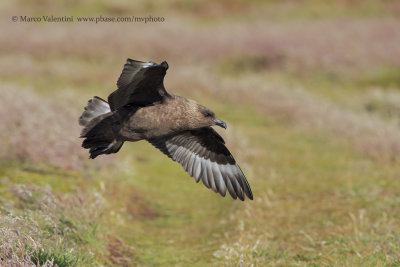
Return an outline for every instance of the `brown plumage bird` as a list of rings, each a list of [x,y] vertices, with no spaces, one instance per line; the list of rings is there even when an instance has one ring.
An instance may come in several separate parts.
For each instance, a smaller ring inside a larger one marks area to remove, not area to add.
[[[81,146],[89,150],[92,159],[102,154],[117,153],[125,141],[133,141],[146,140],[164,153],[173,160],[179,162],[183,167],[198,183],[201,179],[205,186],[225,197],[226,189],[234,199],[244,200],[245,194],[250,199],[254,199],[250,187],[242,171],[229,151],[226,147],[223,138],[210,127],[216,125],[226,128],[226,124],[215,116],[214,112],[192,100],[179,96],[169,94],[164,88],[163,81],[169,65],[165,61],[159,64],[128,59],[117,82],[118,89],[108,96],[108,102],[96,96],[89,100],[88,104],[79,120],[79,124],[84,127],[80,135],[84,140]]]

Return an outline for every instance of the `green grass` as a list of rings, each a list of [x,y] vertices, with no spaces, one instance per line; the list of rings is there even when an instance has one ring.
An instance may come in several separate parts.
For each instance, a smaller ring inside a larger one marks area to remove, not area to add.
[[[211,103],[220,117],[231,122],[232,127],[246,139],[246,145],[234,145],[233,153],[240,156],[240,161],[254,192],[254,201],[240,202],[222,198],[196,183],[176,164],[145,142],[125,144],[121,152],[114,157],[127,161],[130,167],[125,171],[103,170],[88,175],[83,172],[70,172],[50,167],[35,167],[13,163],[2,164],[0,175],[17,184],[49,185],[53,191],[62,195],[72,193],[79,188],[85,190],[99,189],[107,205],[96,222],[102,230],[101,234],[90,226],[80,227],[79,216],[68,220],[64,216],[58,217],[59,229],[66,227],[71,230],[63,238],[65,243],[75,244],[83,250],[95,251],[95,259],[80,261],[79,254],[67,258],[61,254],[45,253],[39,257],[50,258],[55,257],[69,266],[98,262],[112,264],[117,262],[107,248],[108,236],[114,236],[123,240],[125,245],[134,247],[133,252],[126,254],[130,262],[148,266],[172,265],[177,266],[230,266],[242,261],[262,266],[310,265],[321,266],[327,265],[394,266],[398,263],[399,218],[398,195],[400,169],[396,164],[380,163],[356,152],[344,141],[332,139],[329,135],[309,129],[297,129],[286,122],[272,121],[252,108],[239,106],[231,111],[228,105]],[[6,190],[1,190],[2,200],[7,202],[13,199]],[[24,203],[22,210],[34,210],[37,204]]]
[[[30,164],[29,163],[23,164],[15,162],[1,162],[0,167],[0,177],[12,177],[13,183],[23,184],[28,183],[33,183],[40,186],[50,185],[54,189],[60,192],[70,192],[75,189],[76,183],[81,184],[88,183],[81,180],[80,174],[74,171],[69,171],[60,169],[55,167],[43,165],[41,166]]]
[[[53,252],[40,250],[35,250],[32,255],[31,258],[33,262],[37,265],[42,265],[46,263],[47,261],[51,261],[58,266],[61,267],[76,266],[78,260],[79,259],[69,253],[62,252],[59,254]]]
[[[146,142],[127,143],[115,158],[125,161],[130,167],[123,170],[110,168],[92,172],[66,171],[52,167],[13,163],[2,163],[0,170],[0,177],[8,177],[14,184],[36,184],[43,187],[49,185],[55,193],[63,195],[75,192],[78,188],[86,191],[99,190],[106,204],[101,216],[95,222],[102,230],[101,234],[91,226],[83,226],[76,215],[69,219],[62,215],[58,217],[60,228],[66,227],[71,230],[63,237],[66,244],[76,244],[83,251],[93,251],[95,258],[81,260],[81,254],[56,254],[45,250],[39,258],[57,258],[67,266],[98,263],[116,264],[127,257],[127,261],[147,266],[171,265],[176,266],[231,266],[240,262],[253,263],[260,266],[295,265],[323,266],[327,265],[394,266],[398,264],[399,217],[398,194],[400,169],[397,164],[375,161],[355,151],[349,143],[313,129],[300,129],[285,121],[275,120],[252,107],[238,105],[232,110],[231,105],[216,100],[209,102],[220,117],[230,122],[235,131],[245,138],[246,143],[232,145],[234,155],[239,155],[240,162],[254,191],[254,201],[240,202],[222,198],[193,181],[178,164],[171,161]],[[113,254],[107,245],[111,236],[124,240],[123,247],[114,248],[125,252]],[[1,193],[3,203],[14,199],[3,185]],[[38,204],[34,201],[21,206],[22,212],[35,209]],[[74,231],[76,223],[80,229]],[[133,252],[128,247],[134,247]]]
[[[392,227],[398,227],[398,209],[395,201],[399,183],[396,178],[400,170],[396,165],[381,165],[352,151],[346,144],[338,143],[321,134],[294,130],[280,125],[266,126],[260,116],[249,111],[241,110],[248,115],[243,118],[237,117],[235,128],[245,131],[251,147],[258,147],[257,156],[250,154],[243,160],[259,167],[251,171],[244,167],[254,191],[255,201],[242,203],[224,199],[196,184],[186,175],[178,164],[173,163],[146,143],[127,144],[122,154],[133,157],[134,174],[124,174],[120,181],[117,177],[107,178],[106,183],[120,183],[110,190],[120,196],[110,198],[113,208],[130,206],[130,192],[138,191],[147,201],[148,207],[154,215],[146,216],[128,215],[121,211],[105,220],[113,226],[112,234],[122,237],[126,243],[135,247],[135,263],[152,266],[162,265],[196,266],[234,264],[240,259],[235,255],[227,260],[213,256],[222,244],[239,244],[236,249],[243,252],[245,261],[254,262],[260,265],[269,264],[324,263],[329,265],[354,264],[358,265],[396,262],[397,249],[384,246],[388,242],[395,242],[399,237],[398,232],[392,232]],[[262,240],[257,247],[256,240]]]

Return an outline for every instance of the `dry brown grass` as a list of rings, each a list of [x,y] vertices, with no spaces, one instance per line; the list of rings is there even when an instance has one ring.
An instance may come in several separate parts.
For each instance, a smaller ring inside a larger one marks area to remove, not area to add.
[[[134,194],[132,194],[131,197],[130,201],[127,202],[126,211],[129,215],[134,217],[135,218],[146,218],[153,219],[157,217],[158,215],[151,207],[147,201],[138,193]]]
[[[106,244],[109,254],[109,258],[111,262],[117,266],[122,266],[126,267],[131,266],[135,266],[135,265],[132,261],[132,259],[134,255],[134,249],[133,247],[128,245],[121,239],[116,237],[110,236]]]
[[[53,193],[50,187],[41,187],[33,185],[19,184],[13,184],[8,178],[4,178],[3,183],[8,189],[15,199],[14,201],[8,200],[4,205],[0,211],[0,242],[2,245],[0,248],[0,254],[5,256],[4,260],[15,260],[17,262],[29,264],[28,257],[31,257],[34,251],[43,250],[52,252],[69,253],[72,251],[81,258],[82,262],[91,262],[93,254],[87,246],[88,242],[93,242],[97,237],[96,229],[99,217],[103,209],[103,201],[101,195],[95,192],[85,193],[79,191],[75,194],[57,194]],[[52,266],[50,262],[45,266]]]
[[[40,97],[31,91],[12,85],[3,85],[0,89],[1,98],[0,101],[0,119],[4,128],[0,133],[0,145],[2,148],[0,152],[0,157],[4,160],[17,160],[22,162],[43,163],[48,163],[59,167],[76,170],[84,169],[88,165],[87,155],[81,147],[81,141],[79,138],[80,128],[77,122],[80,111],[69,101],[62,98],[47,99]],[[93,163],[99,167],[111,161],[111,158],[105,158]]]
[[[254,76],[249,76],[246,80],[222,81],[220,85],[216,79],[212,83],[217,84],[212,92],[222,98],[225,97],[238,104],[247,104],[255,107],[269,120],[302,128],[307,131],[321,131],[330,135],[342,141],[349,142],[355,146],[357,150],[379,160],[388,161],[398,161],[400,158],[400,136],[397,121],[388,121],[365,111],[355,111],[344,107],[338,106],[322,98],[313,95],[301,88],[296,88],[290,89],[282,87],[278,87],[274,84],[269,84],[267,80]]]
[[[26,246],[32,241],[28,239],[24,240],[20,238],[14,243],[4,243],[0,245],[0,265],[6,267],[4,266],[23,267],[36,267],[34,266],[48,267],[59,266],[54,264],[54,260],[48,260],[44,263],[39,265],[35,264],[31,257],[34,257],[33,252],[28,249],[32,248]],[[0,228],[0,233],[4,234],[9,235],[9,233],[3,233]]]
[[[0,34],[3,49],[17,55],[24,54],[26,58],[11,63],[9,59],[1,64],[3,75],[22,73],[25,67],[29,67],[29,72],[39,72],[49,64],[32,64],[31,60],[56,60],[59,66],[51,71],[57,72],[63,65],[63,61],[70,61],[66,55],[96,63],[118,62],[128,56],[145,60],[161,60],[166,59],[171,62],[179,62],[179,66],[186,62],[192,64],[196,62],[216,62],[227,57],[253,55],[264,57],[278,56],[282,58],[285,68],[304,71],[310,68],[335,70],[339,67],[347,70],[354,67],[365,68],[371,65],[392,65],[399,66],[400,58],[400,49],[397,45],[400,41],[400,35],[398,31],[399,21],[393,18],[373,19],[353,19],[314,21],[277,22],[259,18],[252,22],[242,23],[219,24],[212,28],[206,27],[197,27],[193,31],[193,26],[177,18],[170,18],[167,23],[151,25],[151,31],[146,27],[134,27],[124,24],[91,24],[79,23],[51,25],[46,24],[38,26],[31,23],[22,23],[2,22],[4,30]],[[19,36],[25,36],[21,43]]]

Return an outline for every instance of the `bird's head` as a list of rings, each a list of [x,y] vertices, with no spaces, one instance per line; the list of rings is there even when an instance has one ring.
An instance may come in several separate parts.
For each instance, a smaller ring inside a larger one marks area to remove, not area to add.
[[[217,118],[214,112],[207,108],[201,105],[197,105],[197,112],[196,116],[198,124],[200,124],[202,128],[203,127],[210,126],[214,126],[216,125],[226,129],[227,127],[226,123],[223,121]]]

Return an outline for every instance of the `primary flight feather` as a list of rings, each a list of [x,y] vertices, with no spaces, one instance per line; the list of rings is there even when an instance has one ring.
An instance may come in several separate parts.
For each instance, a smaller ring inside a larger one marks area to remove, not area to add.
[[[227,190],[234,199],[244,200],[245,195],[250,199],[254,199],[250,187],[242,171],[225,145],[223,138],[210,127],[215,125],[226,128],[226,123],[216,117],[214,112],[190,99],[170,94],[165,90],[163,82],[168,66],[166,61],[159,64],[128,59],[117,82],[118,89],[108,96],[108,102],[96,96],[89,100],[88,104],[79,120],[79,124],[84,127],[80,135],[84,139],[82,146],[89,150],[90,156],[93,159],[102,154],[117,153],[125,141],[133,141],[146,140],[173,160],[179,162],[188,174],[198,182],[201,180],[205,186],[225,197]]]

